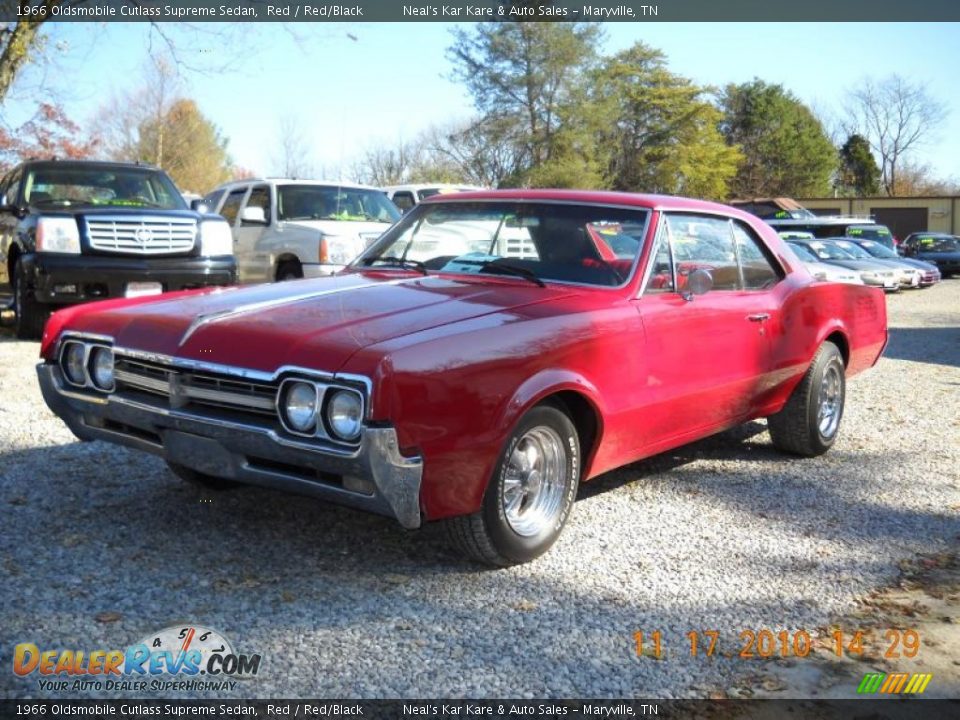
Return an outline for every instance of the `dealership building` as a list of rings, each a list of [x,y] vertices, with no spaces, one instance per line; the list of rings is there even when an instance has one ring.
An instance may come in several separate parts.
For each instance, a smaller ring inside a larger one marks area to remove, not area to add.
[[[902,238],[913,232],[928,231],[960,234],[960,219],[956,218],[960,206],[960,196],[930,196],[926,197],[873,197],[851,198],[797,198],[798,203],[818,215],[839,215],[870,216],[877,222],[888,226],[896,237]]]

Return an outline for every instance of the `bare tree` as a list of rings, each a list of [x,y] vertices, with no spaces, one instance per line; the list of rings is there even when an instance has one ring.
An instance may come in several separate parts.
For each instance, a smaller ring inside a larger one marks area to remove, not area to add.
[[[284,177],[301,179],[313,177],[316,169],[311,159],[313,155],[313,149],[309,141],[298,117],[291,115],[284,115],[278,122],[277,136],[275,142],[275,152],[271,160],[276,172]]]
[[[896,193],[898,181],[897,174],[900,163],[933,135],[949,114],[946,105],[932,96],[923,83],[915,83],[895,74],[877,82],[868,78],[852,91],[845,107],[846,121],[844,127],[847,134],[859,133],[868,139],[872,149],[880,158],[883,188],[889,196]]]

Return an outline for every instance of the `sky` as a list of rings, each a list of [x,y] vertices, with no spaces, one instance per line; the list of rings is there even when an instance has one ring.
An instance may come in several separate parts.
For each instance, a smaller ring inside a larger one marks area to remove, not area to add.
[[[262,176],[280,173],[278,135],[281,118],[295,118],[309,145],[312,165],[328,179],[350,179],[355,161],[368,147],[411,139],[425,127],[469,117],[474,110],[469,95],[453,78],[446,50],[452,44],[451,25],[439,23],[279,24],[240,23],[221,27],[205,25],[198,36],[166,25],[186,64],[203,66],[208,72],[182,71],[185,90],[228,139],[233,162]],[[949,106],[949,118],[915,157],[942,177],[960,179],[960,24],[940,23],[602,23],[606,34],[600,52],[612,54],[640,40],[665,52],[671,70],[702,84],[720,86],[758,78],[783,85],[824,117],[840,118],[845,93],[867,77],[881,78],[893,73],[926,83],[930,92]],[[54,97],[72,117],[86,127],[105,100],[141,84],[149,46],[158,47],[163,41],[143,23],[73,24],[54,25],[47,64],[31,68],[0,112],[7,123],[15,125],[40,98]]]

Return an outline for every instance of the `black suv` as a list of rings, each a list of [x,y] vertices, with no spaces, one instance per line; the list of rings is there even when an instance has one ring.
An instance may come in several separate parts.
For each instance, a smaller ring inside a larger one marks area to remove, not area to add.
[[[5,274],[12,285],[18,338],[39,338],[49,312],[60,306],[113,297],[133,297],[183,289],[234,284],[237,276],[230,228],[219,215],[202,214],[189,208],[169,177],[160,169],[148,165],[111,162],[47,160],[23,162],[0,180],[0,283]]]

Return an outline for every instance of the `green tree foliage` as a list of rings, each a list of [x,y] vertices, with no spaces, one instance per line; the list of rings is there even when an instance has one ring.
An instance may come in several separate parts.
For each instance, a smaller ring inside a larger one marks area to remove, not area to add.
[[[826,194],[830,188],[830,179],[837,167],[837,153],[819,121],[803,103],[780,85],[770,84],[757,79],[747,83],[727,85],[721,98],[723,117],[721,129],[729,144],[740,146],[745,157],[731,186],[732,195],[742,197],[771,196],[814,196]]]
[[[843,195],[864,196],[876,195],[880,188],[881,172],[872,153],[869,141],[861,135],[855,133],[850,135],[839,151],[840,159],[840,165],[835,188]]]
[[[742,157],[736,146],[727,145],[718,130],[721,114],[706,98],[706,90],[667,70],[666,55],[642,42],[606,60],[594,76],[594,113],[598,131],[597,148],[602,154],[609,186],[616,190],[652,192],[712,198],[726,198],[729,181],[734,177]]]
[[[579,124],[573,119],[577,111],[584,109],[576,91],[596,62],[598,44],[601,37],[599,26],[591,23],[484,22],[465,30],[454,30],[454,43],[448,53],[454,68],[454,76],[465,84],[472,96],[484,124],[513,118],[524,127],[522,153],[529,158],[529,174],[511,179],[514,184],[526,184],[549,171],[540,167],[549,164],[564,176],[578,164],[575,159],[561,157],[561,153],[575,149],[582,144],[570,135]]]
[[[146,118],[140,125],[135,151],[136,157],[153,161],[165,170],[182,190],[204,192],[227,180],[231,175],[231,166],[226,139],[222,138],[218,130],[201,112],[193,100],[181,98],[174,101],[162,116]]]

